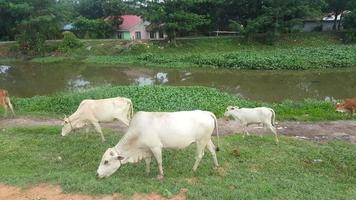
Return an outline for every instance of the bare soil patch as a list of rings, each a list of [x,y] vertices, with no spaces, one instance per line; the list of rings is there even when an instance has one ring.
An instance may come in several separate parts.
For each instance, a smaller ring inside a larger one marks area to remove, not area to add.
[[[34,186],[27,188],[22,188],[11,186],[4,184],[0,184],[0,199],[3,200],[119,200],[126,199],[118,194],[96,196],[92,196],[81,194],[67,193],[63,193],[63,192],[60,186],[56,186],[47,184],[42,184]],[[128,199],[137,200],[165,200],[168,199],[156,193],[142,194],[137,193]],[[186,198],[187,189],[182,189],[178,194],[170,198],[170,200],[185,200]]]
[[[287,121],[277,122],[276,127],[279,134],[303,139],[316,140],[325,140],[338,139],[356,143],[356,121],[350,120],[340,120],[336,121],[307,122]],[[63,121],[53,118],[44,118],[24,116],[18,116],[20,117],[8,118],[0,118],[0,128],[13,127],[29,126],[56,125],[60,126]],[[220,135],[229,134],[242,133],[242,128],[237,121],[228,121],[224,119],[218,119],[219,133]],[[126,132],[127,128],[123,123],[116,121],[117,122],[105,123],[100,124],[105,128],[108,128],[117,130],[121,133]],[[270,134],[269,131],[260,126],[252,125],[248,127],[248,131],[253,134],[259,135]]]

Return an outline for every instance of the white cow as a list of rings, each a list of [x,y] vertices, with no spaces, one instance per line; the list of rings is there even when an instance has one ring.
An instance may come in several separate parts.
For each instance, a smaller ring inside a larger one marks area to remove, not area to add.
[[[133,106],[131,100],[127,98],[121,97],[112,98],[95,100],[83,100],[80,104],[76,112],[69,117],[65,117],[61,135],[65,136],[73,130],[81,128],[88,125],[93,125],[96,131],[101,134],[102,141],[105,141],[99,122],[109,122],[115,120],[119,120],[128,126],[132,117],[133,113]]]
[[[204,150],[206,146],[212,155],[215,167],[219,165],[216,157],[215,146],[211,140],[211,136],[215,127],[218,137],[218,130],[216,117],[212,112],[196,110],[194,111],[166,112],[139,112],[135,114],[126,133],[116,146],[107,149],[103,156],[97,171],[97,177],[101,178],[111,176],[122,164],[137,162],[143,159],[146,161],[146,173],[150,173],[150,167],[151,157],[154,156],[158,164],[159,172],[158,178],[163,179],[162,156],[162,148],[181,149],[186,147],[193,143],[197,144],[196,160],[193,169],[195,172],[204,154]]]
[[[268,128],[269,129],[274,133],[276,142],[278,143],[278,138],[277,134],[276,129],[274,126],[275,122],[275,113],[273,109],[267,107],[245,108],[241,108],[234,106],[228,106],[225,113],[224,114],[225,117],[230,117],[234,119],[239,121],[243,127],[244,133],[245,134],[249,135],[248,131],[247,130],[247,126],[251,124],[263,124],[263,126]]]

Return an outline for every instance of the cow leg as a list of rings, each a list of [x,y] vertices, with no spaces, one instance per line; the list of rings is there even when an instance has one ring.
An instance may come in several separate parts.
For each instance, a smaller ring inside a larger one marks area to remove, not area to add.
[[[8,107],[9,107],[11,111],[13,116],[15,116],[14,110],[12,105],[9,99],[8,101]]]
[[[4,106],[4,116],[5,118],[8,114],[8,108],[6,104]]]
[[[92,122],[93,126],[94,126],[95,130],[101,134],[102,142],[105,142],[105,139],[102,131],[100,126],[98,122]]]
[[[211,154],[213,158],[214,164],[217,168],[218,165],[219,167],[216,155],[215,146],[211,140],[212,139],[210,139],[207,145],[207,147]]]
[[[193,167],[193,171],[197,171],[196,170],[201,160],[204,155],[204,150],[206,146],[206,143],[204,143],[201,141],[197,141],[196,144],[197,146],[196,159],[195,163]]]
[[[150,156],[146,158],[145,157],[146,169],[146,174],[149,175],[150,171],[150,165],[152,158],[151,160],[151,156]]]
[[[162,180],[164,176],[162,164],[162,154],[161,150],[162,152],[161,148],[157,147],[153,148],[151,150],[157,162],[159,170],[159,174],[157,178],[161,180],[161,178]]]
[[[275,138],[276,143],[279,143],[278,136],[276,130],[276,128],[271,125],[268,125],[269,128],[272,132],[273,134],[274,132]]]
[[[243,124],[243,133],[244,131],[243,137],[245,137],[245,135],[249,136],[250,135],[247,129],[247,124]]]

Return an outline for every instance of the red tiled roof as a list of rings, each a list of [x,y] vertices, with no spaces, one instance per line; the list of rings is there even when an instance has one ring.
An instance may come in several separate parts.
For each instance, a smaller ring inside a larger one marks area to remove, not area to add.
[[[123,19],[122,25],[121,23],[120,28],[122,30],[129,30],[136,25],[143,21],[140,16],[132,15],[124,15],[120,17]]]

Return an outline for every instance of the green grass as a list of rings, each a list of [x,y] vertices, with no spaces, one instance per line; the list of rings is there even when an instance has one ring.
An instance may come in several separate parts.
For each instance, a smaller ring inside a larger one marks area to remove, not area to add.
[[[322,69],[329,68],[356,67],[356,45],[342,45],[340,39],[337,34],[329,33],[299,33],[282,35],[274,45],[268,45],[254,41],[246,42],[244,38],[237,37],[221,38],[211,38],[180,40],[177,41],[177,46],[173,46],[166,42],[157,42],[137,43],[131,46],[127,44],[131,41],[117,40],[83,40],[83,46],[72,50],[65,56],[61,56],[57,59],[52,57],[36,58],[31,61],[36,62],[40,62],[47,63],[52,62],[77,61],[81,61],[85,63],[117,65],[118,64],[128,64],[153,67],[171,67],[178,68],[205,67],[238,69],[271,70],[283,69],[290,70]],[[9,44],[0,45],[0,51],[8,52],[10,48]],[[59,45],[59,41],[47,42],[51,49],[55,49],[55,45]]]
[[[50,56],[46,57],[42,57],[34,58],[31,60],[32,62],[43,63],[48,63],[61,62],[70,60],[72,58],[69,58],[61,56]]]
[[[163,165],[165,172],[165,178],[162,183],[155,178],[158,170],[155,161],[151,167],[151,174],[146,177],[144,162],[136,164],[126,164],[109,178],[101,180],[95,179],[95,174],[102,155],[107,148],[116,144],[119,139],[116,132],[106,130],[105,134],[108,141],[104,144],[100,142],[100,137],[97,133],[93,133],[87,137],[83,134],[73,134],[63,138],[60,134],[60,127],[34,127],[32,128],[10,128],[1,130],[0,139],[0,182],[20,186],[26,186],[39,183],[61,184],[65,192],[77,192],[91,194],[107,194],[118,193],[129,196],[136,192],[141,193],[158,192],[164,195],[176,194],[181,188],[188,188],[188,199],[353,199],[356,195],[356,146],[340,141],[321,143],[297,140],[292,138],[282,137],[279,146],[274,143],[273,136],[266,136],[262,138],[254,136],[243,138],[238,135],[233,135],[221,137],[221,150],[217,155],[221,166],[218,170],[214,169],[210,154],[207,151],[196,173],[193,173],[191,169],[194,163],[195,144],[184,150],[163,150]]]
[[[293,101],[285,101],[281,103],[267,103],[251,101],[224,93],[216,89],[196,86],[186,87],[164,86],[148,86],[144,87],[134,86],[119,86],[113,87],[107,86],[75,92],[70,92],[62,93],[52,96],[37,96],[29,98],[13,98],[12,101],[16,111],[20,114],[54,115],[61,116],[73,113],[77,108],[82,100],[87,99],[97,99],[121,96],[130,98],[133,102],[135,111],[169,111],[192,110],[198,109],[203,110],[207,110],[215,113],[218,117],[222,116],[227,106],[234,105],[241,107],[245,107],[268,106],[273,108],[276,112],[277,120],[294,120],[305,121],[350,119],[349,114],[341,114],[336,112],[333,104],[329,102],[315,100]],[[355,115],[352,119],[356,119]]]
[[[216,53],[191,53],[187,54],[183,53],[175,54],[168,54],[146,53],[136,56],[132,55],[124,56],[91,56],[83,61],[87,63],[106,64],[136,64],[149,66],[164,67],[206,67],[206,66],[218,68],[239,69],[268,70],[286,69],[287,70],[296,70],[317,69],[334,68],[351,67],[356,66],[356,45],[350,46],[334,45],[336,46],[318,47],[298,47],[285,49],[261,50],[238,50],[230,52]],[[186,52],[191,52],[187,50]]]

